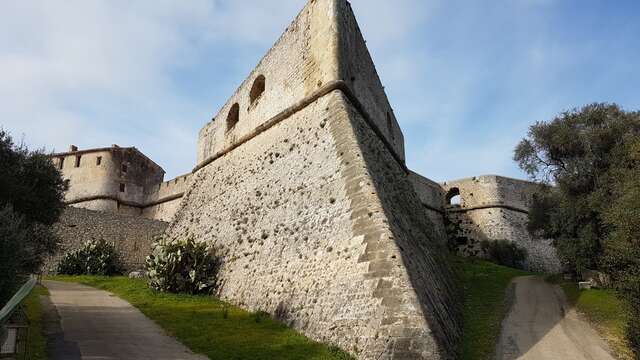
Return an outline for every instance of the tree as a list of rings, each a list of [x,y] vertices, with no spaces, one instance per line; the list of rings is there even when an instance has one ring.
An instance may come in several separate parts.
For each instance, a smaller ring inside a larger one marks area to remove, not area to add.
[[[4,304],[20,281],[20,276],[35,272],[41,267],[45,257],[54,252],[57,246],[57,240],[49,226],[57,221],[64,207],[63,199],[66,186],[60,174],[43,150],[29,151],[24,145],[16,145],[7,133],[0,129],[0,304]]]
[[[624,298],[631,304],[632,312],[627,334],[640,358],[640,112],[625,112],[614,104],[590,104],[579,110],[565,112],[549,122],[539,122],[531,126],[527,138],[523,139],[516,148],[514,158],[522,169],[533,179],[552,185],[537,194],[532,201],[528,228],[532,233],[554,239],[559,254],[566,268],[576,273],[589,269],[599,269],[610,274]]]

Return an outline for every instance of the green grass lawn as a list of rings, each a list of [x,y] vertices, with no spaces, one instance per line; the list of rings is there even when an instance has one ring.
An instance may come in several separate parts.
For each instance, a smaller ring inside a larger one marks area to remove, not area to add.
[[[617,296],[615,290],[603,289],[579,290],[575,282],[560,280],[558,276],[546,278],[549,281],[558,284],[562,287],[568,299],[569,303],[573,306],[588,319],[608,342],[620,360],[633,360],[634,358],[625,337],[625,327],[628,317],[627,305]]]
[[[345,359],[352,359],[349,355],[336,348],[315,342],[262,314],[249,313],[237,307],[231,306],[210,296],[197,296],[161,293],[148,288],[144,280],[135,280],[124,277],[104,277],[82,276],[72,277],[60,276],[50,280],[76,282],[109,291],[129,302],[195,352],[207,355],[210,359],[283,359],[310,359],[314,360]]]
[[[488,262],[470,258],[466,259],[456,259],[456,264],[461,273],[464,289],[464,330],[462,359],[477,360],[491,359],[494,357],[497,343],[500,334],[501,324],[509,309],[505,299],[506,291],[512,279],[518,276],[532,275],[531,273],[498,265]]]
[[[43,334],[42,323],[42,308],[40,302],[40,295],[48,295],[48,289],[38,285],[32,291],[24,300],[23,304],[25,311],[30,323],[29,336],[29,359],[34,360],[43,360],[47,359],[46,352],[46,339]]]

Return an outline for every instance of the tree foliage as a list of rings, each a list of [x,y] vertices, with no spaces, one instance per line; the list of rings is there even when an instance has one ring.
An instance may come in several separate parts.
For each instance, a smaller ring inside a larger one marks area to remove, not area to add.
[[[25,146],[15,144],[12,138],[5,132],[0,129],[0,305],[7,300],[21,280],[21,276],[38,271],[42,265],[44,258],[55,251],[57,244],[56,237],[51,233],[50,225],[57,221],[64,206],[63,199],[66,188],[61,175],[42,150],[30,151]]]
[[[579,110],[567,111],[549,122],[538,122],[530,128],[528,135],[516,148],[514,158],[533,179],[552,185],[534,196],[529,217],[529,230],[541,236],[553,238],[564,265],[569,270],[579,273],[587,269],[599,269],[610,274],[625,297],[632,304],[632,319],[629,323],[628,335],[639,357],[640,355],[640,112],[625,112],[614,104],[591,104]]]

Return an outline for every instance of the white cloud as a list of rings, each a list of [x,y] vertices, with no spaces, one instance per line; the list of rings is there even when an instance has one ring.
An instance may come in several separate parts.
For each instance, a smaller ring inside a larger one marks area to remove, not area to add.
[[[0,125],[19,137],[24,133],[29,144],[63,150],[71,142],[83,147],[102,146],[114,143],[138,146],[173,175],[188,171],[195,162],[197,131],[210,118],[301,9],[307,0],[188,0],[138,0],[134,2],[105,0],[70,0],[63,2],[40,0],[0,1]],[[507,0],[488,2],[425,0],[354,0],[350,1],[405,134],[410,165],[428,176],[445,178],[460,173],[471,176],[481,173],[507,171],[517,176],[510,159],[513,146],[533,121],[546,119],[565,108],[590,101],[616,99],[610,88],[624,88],[638,72],[623,54],[608,61],[608,69],[596,68],[603,44],[590,41],[575,42],[576,36],[563,37],[567,23],[553,7],[555,0]],[[620,43],[613,49],[624,50],[635,45]],[[582,72],[576,70],[587,61],[592,61]],[[491,134],[500,134],[499,141],[493,141]],[[592,77],[589,70],[601,71]]]
[[[268,44],[274,41],[304,2],[299,0],[283,1],[224,1],[190,0],[188,5],[181,1],[153,0],[130,2],[99,0],[90,1],[72,0],[63,3],[41,0],[0,2],[0,125],[18,137],[25,133],[26,142],[35,147],[45,146],[63,151],[70,142],[84,147],[101,146],[117,143],[151,149],[149,155],[166,167],[172,175],[189,170],[194,161],[197,131],[206,118],[206,113],[215,111],[209,105],[195,102],[176,88],[172,72],[202,64],[206,59],[199,58],[204,48],[223,46],[225,41],[241,45]]]

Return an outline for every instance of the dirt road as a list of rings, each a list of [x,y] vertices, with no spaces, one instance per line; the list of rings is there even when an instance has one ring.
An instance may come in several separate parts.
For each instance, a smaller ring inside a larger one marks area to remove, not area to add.
[[[609,351],[608,347],[592,327],[579,316],[574,310],[569,308],[565,297],[560,287],[545,282],[542,278],[534,276],[516,278],[514,282],[513,303],[510,312],[503,323],[502,332],[497,352],[497,359],[502,360],[520,359],[527,360],[614,360]]]

